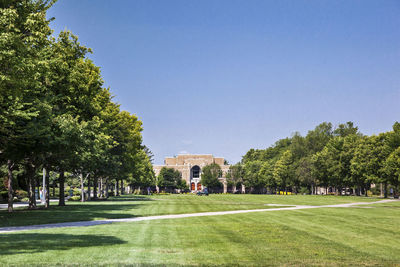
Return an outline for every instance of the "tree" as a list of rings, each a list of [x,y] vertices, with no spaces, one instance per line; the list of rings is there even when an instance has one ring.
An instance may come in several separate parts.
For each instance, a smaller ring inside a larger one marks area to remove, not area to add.
[[[17,162],[28,156],[26,153],[34,153],[39,144],[43,144],[43,127],[48,111],[45,90],[46,81],[43,74],[47,72],[45,59],[45,49],[48,45],[51,31],[46,15],[47,9],[51,7],[54,1],[18,1],[0,1],[0,56],[1,60],[0,69],[0,150],[3,158],[7,160],[8,170],[9,212],[13,210],[12,204],[13,186],[12,170]]]
[[[389,183],[393,186],[393,191],[394,189],[393,196],[398,199],[398,191],[400,180],[400,147],[399,147],[394,151],[392,152],[386,160],[384,164],[384,169],[387,175],[388,179],[387,179]]]
[[[337,128],[333,131],[333,135],[338,136],[345,137],[349,135],[360,135],[360,133],[358,131],[358,127],[354,126],[354,123],[350,121],[344,124],[339,124]]]
[[[243,178],[244,174],[243,165],[240,163],[236,163],[238,164],[232,165],[229,167],[229,171],[226,176],[227,181],[233,185],[233,192],[236,192],[236,188],[239,183],[243,183]]]
[[[322,150],[331,138],[332,138],[333,134],[332,125],[331,123],[324,122],[320,124],[313,130],[308,132],[307,136],[305,138],[306,147],[310,154],[314,154]]]
[[[202,169],[201,180],[201,184],[206,187],[212,192],[217,189],[221,187],[222,185],[218,178],[222,177],[222,172],[221,168],[218,164],[214,163],[207,165]]]
[[[309,157],[304,157],[299,160],[298,165],[295,171],[295,174],[301,185],[306,186],[311,194],[315,194],[315,186],[317,185],[317,181],[315,176],[313,172],[313,164],[312,157],[308,156]]]
[[[377,183],[381,183],[385,182],[386,174],[384,168],[385,161],[388,156],[385,147],[386,134],[380,134],[377,136],[373,135],[373,136],[361,138],[359,143],[354,152],[354,155],[351,161],[351,169],[352,175],[359,177],[364,180],[366,184]]]
[[[263,162],[260,170],[259,173],[260,180],[264,182],[264,186],[267,188],[269,188],[270,192],[276,192],[277,190],[277,181],[275,180],[274,173],[274,168],[276,161],[277,160],[270,160]]]
[[[145,148],[138,153],[136,154],[135,161],[135,167],[132,174],[132,178],[128,180],[131,185],[135,187],[143,188],[148,187],[155,186],[155,176],[150,159]],[[180,188],[181,184],[178,184],[176,188],[181,189],[183,188]]]
[[[175,189],[177,189],[181,187],[181,181],[182,179],[181,174],[179,171],[172,168],[163,167],[160,171],[158,178],[158,186],[169,192],[171,192]]]
[[[286,192],[288,191],[288,187],[292,186],[295,182],[294,181],[294,169],[292,163],[293,165],[293,156],[292,151],[288,150],[283,153],[283,154],[281,158],[277,161],[274,167],[273,174],[274,177],[278,186]]]
[[[253,192],[257,193],[261,193],[264,187],[265,182],[261,179],[262,177],[259,172],[262,166],[263,161],[258,160],[254,160],[256,161],[249,161],[244,164],[244,170],[243,182],[246,187],[250,188],[250,191]]]

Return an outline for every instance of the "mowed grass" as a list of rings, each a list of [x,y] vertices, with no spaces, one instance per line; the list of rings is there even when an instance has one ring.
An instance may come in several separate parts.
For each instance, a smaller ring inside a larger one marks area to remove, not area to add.
[[[106,219],[129,218],[143,216],[191,213],[213,211],[260,209],[275,208],[267,206],[265,204],[299,205],[322,205],[374,201],[378,198],[325,196],[295,195],[242,195],[220,194],[205,196],[199,196],[191,194],[185,195],[165,195],[143,196],[127,195],[119,197],[113,197],[106,201],[74,202],[66,202],[67,206],[58,208],[57,203],[52,203],[51,207],[47,210],[42,208],[30,211],[25,208],[16,209],[15,213],[9,213],[5,210],[0,210],[0,227],[31,225],[51,223],[81,221],[86,221]]]
[[[348,208],[327,208],[249,213],[243,214],[188,218],[146,221],[76,228],[61,228],[5,234],[0,234],[0,265],[17,265],[21,266],[32,265],[129,265],[162,266],[281,266],[400,266],[400,207],[399,202],[367,205],[371,208],[352,207]],[[277,202],[296,201],[295,196],[288,198],[276,196]],[[333,200],[320,195],[314,202],[322,203]],[[308,198],[297,196],[299,202],[309,202]],[[251,196],[250,202],[257,199],[262,196]],[[197,201],[214,201],[210,198]]]

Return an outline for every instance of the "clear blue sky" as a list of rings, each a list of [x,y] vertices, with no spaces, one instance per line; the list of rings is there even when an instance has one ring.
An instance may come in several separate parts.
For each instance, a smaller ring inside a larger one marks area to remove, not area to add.
[[[59,0],[48,13],[57,19],[51,24],[56,33],[66,28],[78,35],[81,42],[95,51],[90,57],[101,67],[106,86],[110,87],[122,109],[136,114],[143,122],[144,143],[154,152],[156,165],[162,163],[164,158],[181,152],[213,154],[224,157],[231,162],[237,162],[251,148],[264,148],[296,131],[304,134],[321,122],[329,121],[335,124],[352,120],[366,135],[390,130],[395,120],[400,121],[400,1],[392,0],[327,1],[323,0],[264,1],[184,0],[179,1],[125,0]]]

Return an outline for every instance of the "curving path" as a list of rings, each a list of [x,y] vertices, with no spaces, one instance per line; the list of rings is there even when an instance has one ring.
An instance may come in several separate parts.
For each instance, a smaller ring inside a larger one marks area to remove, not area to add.
[[[313,206],[299,205],[290,207],[265,209],[243,210],[224,211],[180,214],[160,215],[154,216],[140,217],[128,218],[114,219],[110,219],[91,221],[70,222],[49,224],[35,225],[27,226],[5,227],[0,227],[0,233],[6,233],[23,231],[30,230],[48,229],[52,228],[73,227],[79,227],[99,225],[106,224],[110,224],[116,222],[127,222],[146,221],[150,220],[171,219],[175,219],[193,217],[211,216],[224,215],[257,212],[277,211],[286,210],[314,209],[317,208],[345,208],[355,206],[363,205],[367,205],[397,201],[400,200],[389,199],[372,202],[363,202],[317,206]],[[273,205],[280,205],[278,204],[270,204]]]

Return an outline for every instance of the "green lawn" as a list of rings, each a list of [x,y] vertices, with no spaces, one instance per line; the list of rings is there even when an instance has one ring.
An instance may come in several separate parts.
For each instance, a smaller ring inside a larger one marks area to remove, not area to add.
[[[77,228],[62,228],[30,231],[0,235],[0,266],[9,265],[113,265],[184,266],[190,265],[263,266],[269,265],[328,266],[400,266],[400,202],[373,204],[366,208],[355,207],[349,208],[327,208],[287,211],[277,211],[230,215],[160,220],[112,224]],[[124,197],[125,201],[101,202],[82,205],[76,204],[73,209],[76,214],[80,208],[82,213],[86,213],[91,205],[97,210],[91,219],[113,214],[112,207],[124,206],[116,211],[116,215],[126,214],[130,216],[136,212],[140,216],[154,214],[194,212],[208,210],[243,208],[261,208],[265,203],[288,204],[330,204],[335,203],[369,201],[370,199],[346,197],[276,196],[258,196],[214,195],[209,197],[179,196],[164,196],[150,197],[154,200],[139,201],[135,208],[128,209],[124,205],[134,205],[137,201]],[[105,208],[105,213],[99,211],[102,204]],[[61,211],[56,209],[47,214],[53,214]]]
[[[82,203],[78,202],[67,202],[67,206],[58,208],[57,204],[53,204],[48,210],[42,209],[30,211],[23,209],[19,209],[11,214],[4,210],[0,211],[0,227],[9,226],[18,226],[50,223],[80,221],[87,221],[105,219],[126,218],[142,216],[172,214],[193,213],[197,212],[216,211],[238,210],[245,209],[259,209],[274,208],[264,205],[268,204],[303,205],[323,205],[356,202],[377,201],[377,198],[324,196],[296,195],[279,196],[275,195],[222,195],[198,196],[190,194],[188,195],[171,195],[137,196],[131,195],[112,198],[106,201],[95,201]]]

